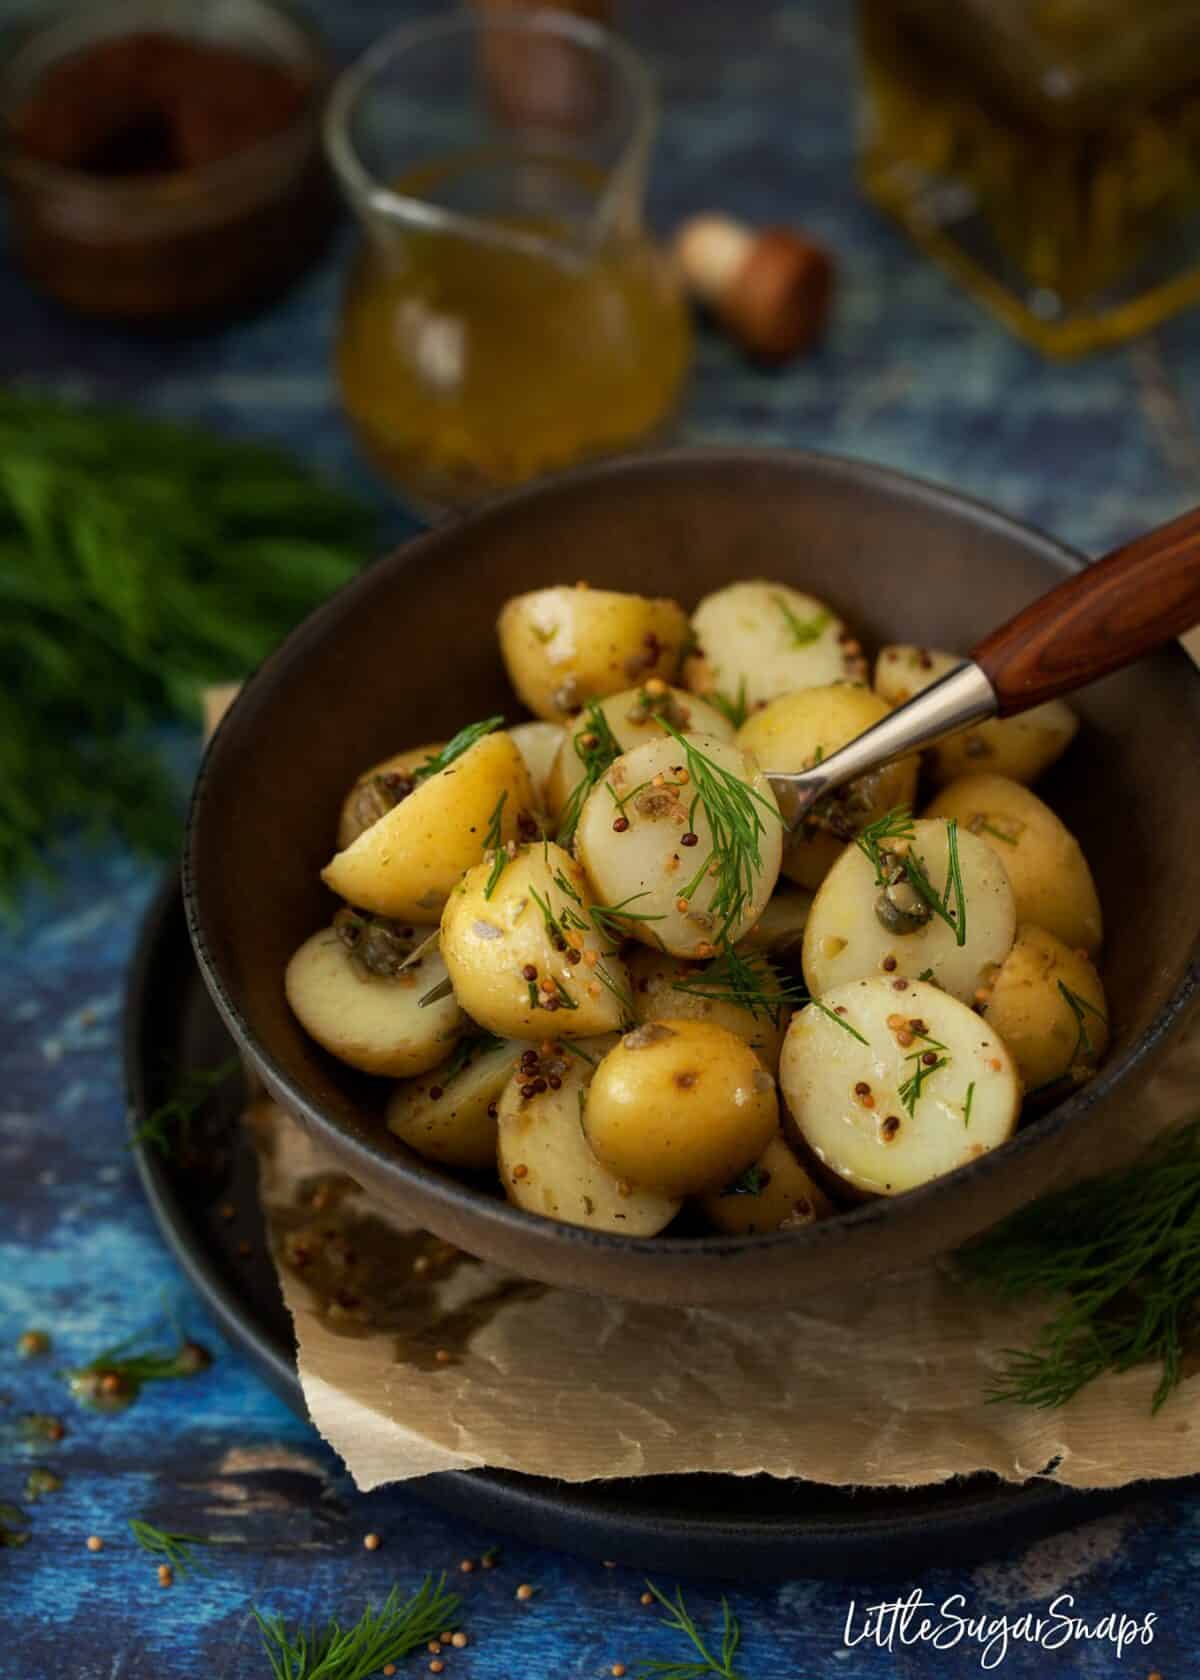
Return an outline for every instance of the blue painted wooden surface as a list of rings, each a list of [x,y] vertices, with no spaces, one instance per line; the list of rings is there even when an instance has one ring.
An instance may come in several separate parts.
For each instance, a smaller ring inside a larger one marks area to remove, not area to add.
[[[221,1339],[181,1280],[143,1205],[124,1137],[117,1048],[123,967],[155,872],[114,850],[86,853],[66,839],[60,895],[30,894],[22,927],[0,937],[0,1317],[0,1501],[18,1496],[29,1463],[48,1462],[65,1474],[64,1489],[33,1506],[30,1543],[0,1554],[0,1680],[152,1680],[265,1674],[247,1607],[252,1602],[295,1616],[356,1615],[364,1598],[481,1551],[498,1537],[435,1513],[403,1490],[357,1497],[331,1454],[273,1398]],[[723,341],[701,337],[684,435],[804,444],[869,458],[955,483],[1092,551],[1181,508],[1200,493],[1200,449],[1186,407],[1200,392],[1200,318],[1179,319],[1149,343],[1064,367],[1047,366],[993,325],[855,196],[852,171],[853,49],[846,10],[833,0],[733,5],[726,0],[639,0],[628,22],[659,68],[667,108],[651,193],[657,225],[715,203],[756,219],[801,220],[839,251],[842,275],[830,341],[813,358],[773,376],[746,370]],[[76,392],[124,397],[162,414],[195,416],[236,434],[272,436],[376,499],[391,537],[413,528],[360,466],[336,409],[326,367],[345,244],[269,315],[213,337],[148,343],[64,318],[29,293],[0,253],[0,375]],[[1101,1641],[1046,1652],[1015,1644],[1000,1671],[1014,1677],[1193,1676],[1200,1644],[1193,1623],[1200,1512],[1195,1498],[1150,1492],[1122,1514],[970,1572],[940,1572],[919,1582],[934,1601],[961,1591],[970,1612],[1017,1617],[1067,1590],[1092,1622],[1110,1610],[1158,1617],[1155,1644],[1118,1655]],[[463,1578],[471,1647],[447,1655],[446,1680],[543,1675],[602,1676],[613,1662],[679,1651],[638,1602],[639,1578],[511,1544],[499,1569]],[[880,1588],[802,1582],[732,1594],[746,1628],[743,1671],[758,1680],[976,1674],[978,1647],[896,1649],[841,1642],[848,1606],[877,1601]],[[154,1388],[125,1416],[106,1420],[71,1407],[53,1371],[146,1326],[163,1291],[192,1331],[220,1353],[215,1370],[194,1382]],[[176,1526],[182,1516],[240,1537],[216,1556],[212,1574],[163,1591],[124,1533],[129,1515]],[[341,52],[352,52],[410,8],[393,0],[323,1],[324,20]],[[30,1455],[11,1438],[17,1412],[61,1411],[68,1437]],[[55,1354],[26,1364],[11,1352],[18,1332],[32,1324],[54,1328]],[[688,1597],[702,1619],[715,1613],[718,1590],[694,1583]],[[195,741],[178,737],[181,782],[194,762]],[[513,1602],[520,1580],[540,1586],[531,1604]],[[385,1540],[373,1555],[360,1546],[370,1528]],[[108,1541],[98,1556],[83,1547],[91,1532]]]

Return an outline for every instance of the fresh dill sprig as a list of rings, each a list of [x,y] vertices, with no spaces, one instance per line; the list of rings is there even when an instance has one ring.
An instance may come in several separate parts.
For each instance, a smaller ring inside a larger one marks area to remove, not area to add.
[[[1089,1058],[1095,1055],[1095,1048],[1087,1028],[1087,1014],[1092,1014],[1107,1028],[1107,1019],[1102,1012],[1069,987],[1060,979],[1057,983],[1058,989],[1074,1016],[1077,1028],[1077,1037],[1070,1061],[1073,1067],[1081,1055]]]
[[[935,1074],[948,1066],[950,1059],[948,1054],[937,1054],[946,1051],[945,1045],[924,1035],[917,1035],[921,1038],[922,1046],[907,1056],[906,1060],[913,1068],[913,1073],[899,1086],[899,1098],[910,1118],[914,1117],[917,1104],[923,1094],[925,1083]],[[935,1060],[929,1064],[924,1060],[927,1053],[935,1056]]]
[[[743,1195],[759,1195],[770,1181],[771,1173],[755,1162],[728,1184],[720,1192],[721,1198]]]
[[[715,1653],[686,1606],[681,1590],[677,1587],[674,1599],[668,1599],[652,1581],[646,1581],[649,1591],[666,1612],[661,1625],[686,1637],[697,1654],[692,1660],[650,1659],[637,1664],[634,1680],[702,1680],[706,1676],[717,1676],[721,1680],[743,1680],[733,1666],[740,1644],[740,1626],[725,1597],[721,1598],[722,1620],[719,1655]]]
[[[1017,838],[1005,832],[986,820],[980,819],[970,824],[972,832],[982,833],[986,832],[1003,842],[1014,847],[1018,844]]]
[[[74,1397],[81,1403],[99,1411],[121,1410],[133,1402],[147,1383],[196,1376],[212,1365],[212,1355],[196,1341],[181,1337],[175,1349],[145,1349],[133,1351],[140,1337],[134,1336],[103,1351],[86,1364],[62,1373]]]
[[[678,898],[689,902],[715,866],[715,888],[708,910],[722,923],[717,931],[717,941],[724,941],[741,920],[754,891],[757,875],[762,871],[761,838],[767,831],[764,815],[777,823],[782,821],[777,806],[739,776],[715,763],[705,752],[664,718],[663,727],[681,749],[694,793],[689,810],[689,826],[694,832],[696,812],[702,809],[711,834],[711,849],[692,878],[679,892]]]
[[[954,932],[957,946],[966,944],[967,908],[959,855],[957,819],[949,819],[946,825],[947,845],[947,878],[941,894],[935,889],[921,859],[916,856],[911,843],[916,835],[911,809],[903,806],[893,809],[862,830],[855,841],[871,863],[875,873],[875,886],[883,887],[900,872],[926,906]],[[888,840],[908,843],[905,851],[885,850]]]
[[[914,820],[909,806],[900,806],[891,809],[882,816],[863,828],[855,838],[855,843],[872,864],[875,874],[875,886],[885,886],[889,868],[901,860],[896,854],[888,854],[886,862],[882,848],[888,840],[911,841],[914,836]]]
[[[239,1066],[238,1057],[232,1057],[210,1069],[195,1069],[187,1073],[172,1096],[144,1117],[134,1129],[133,1142],[143,1147],[156,1149],[163,1157],[169,1157],[179,1143],[186,1143],[191,1125],[212,1091],[227,1082],[236,1072]]]
[[[791,608],[782,596],[773,593],[770,599],[783,616],[793,640],[793,646],[798,648],[810,645],[818,640],[831,620],[831,614],[825,609],[820,610],[808,619],[801,619]]]
[[[0,392],[0,780],[0,905],[9,904],[27,876],[53,874],[49,843],[70,824],[90,838],[112,833],[138,848],[168,856],[178,845],[178,793],[151,724],[166,717],[197,719],[204,684],[241,679],[308,611],[350,578],[369,554],[374,520],[366,511],[275,450],[152,419],[9,390]]]
[[[438,1083],[445,1086],[467,1067],[478,1059],[503,1045],[506,1041],[483,1028],[460,1038],[449,1058],[434,1070]]]
[[[319,1630],[314,1627],[289,1631],[282,1616],[266,1616],[253,1609],[274,1680],[372,1680],[385,1664],[396,1661],[454,1626],[461,1600],[445,1590],[445,1575],[436,1581],[428,1574],[419,1589],[402,1603],[394,1586],[377,1611],[368,1605],[357,1623],[344,1630],[335,1619]]]
[[[192,1568],[201,1569],[202,1565],[193,1556],[194,1547],[220,1543],[210,1537],[162,1530],[142,1520],[130,1519],[129,1526],[138,1545],[149,1554],[159,1558],[173,1569],[174,1573],[181,1578]]]
[[[718,955],[702,972],[671,982],[671,990],[716,1002],[730,1003],[778,1025],[783,1010],[807,1001],[807,994],[796,982],[780,976],[764,957],[747,958],[726,942]]]
[[[963,1106],[963,1117],[964,1129],[969,1128],[972,1110],[975,1088],[975,1082],[971,1081],[968,1086]]]
[[[496,715],[466,726],[458,731],[445,746],[427,759],[411,773],[413,781],[418,785],[433,775],[445,769],[486,736],[501,727],[504,722],[503,715]]]
[[[846,1020],[819,999],[810,999],[810,1006],[818,1010],[862,1044],[869,1046],[869,1040]]]
[[[507,797],[507,789],[501,793],[490,818],[484,841],[484,856],[492,854],[491,870],[483,892],[484,899],[490,900],[509,860],[509,855],[502,842],[502,816]]]
[[[644,891],[629,896],[625,899],[612,906],[596,905],[589,907],[588,914],[598,934],[617,943],[629,935],[626,924],[632,922],[651,922],[664,920],[664,916],[630,910],[628,906],[650,894]]]
[[[577,1044],[567,1039],[557,1041],[560,1049],[582,1061],[589,1066],[594,1068],[597,1064],[596,1059]]]
[[[1042,1408],[1060,1407],[1105,1371],[1124,1372],[1144,1362],[1159,1361],[1162,1373],[1151,1404],[1156,1413],[1182,1377],[1184,1351],[1200,1329],[1200,1119],[1163,1134],[1135,1163],[1039,1199],[960,1251],[956,1259],[963,1272],[1003,1302],[1050,1297],[1057,1301],[1052,1315],[1028,1350],[1009,1350],[1008,1365],[989,1397]]]
[[[742,676],[736,697],[732,697],[719,690],[711,690],[700,697],[716,709],[735,730],[741,729],[750,713],[746,690],[746,680]]]
[[[590,792],[621,753],[621,747],[610,727],[607,718],[598,704],[589,701],[581,715],[580,726],[572,735],[573,749],[582,767],[582,776],[564,804],[556,837],[558,845],[571,849],[583,807]]]

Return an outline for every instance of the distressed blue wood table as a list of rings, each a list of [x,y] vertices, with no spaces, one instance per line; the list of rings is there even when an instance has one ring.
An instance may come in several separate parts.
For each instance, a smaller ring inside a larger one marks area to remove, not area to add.
[[[296,1617],[358,1616],[364,1599],[482,1553],[498,1536],[435,1513],[410,1491],[357,1496],[330,1452],[268,1392],[219,1334],[173,1267],[143,1202],[125,1137],[118,1050],[123,971],[156,871],[116,850],[86,850],[62,835],[63,886],[56,896],[30,892],[19,925],[0,935],[0,1387],[0,1502],[21,1498],[29,1466],[49,1463],[65,1485],[32,1506],[29,1544],[0,1552],[1,1680],[118,1680],[265,1675],[250,1604]],[[1006,336],[858,199],[853,184],[853,49],[850,22],[841,3],[642,2],[627,21],[658,67],[666,103],[650,207],[660,228],[699,207],[734,208],[750,220],[800,220],[840,254],[837,316],[827,344],[810,359],[773,376],[747,370],[724,341],[702,336],[683,430],[687,439],[802,444],[868,458],[954,483],[1093,551],[1171,514],[1200,496],[1200,441],[1187,410],[1200,396],[1200,316],[1179,319],[1145,343],[1070,366],[1050,367]],[[1014,1640],[1002,1665],[1009,1676],[1194,1676],[1200,1653],[1194,1617],[1200,1506],[1192,1496],[1147,1492],[1116,1515],[985,1566],[872,1588],[853,1581],[731,1592],[745,1630],[743,1672],[756,1680],[976,1673],[980,1647],[968,1640],[942,1651],[862,1638],[864,1605],[920,1586],[935,1603],[959,1592],[962,1613],[1020,1617],[1067,1591],[1090,1622],[1111,1611],[1156,1616],[1154,1643],[1124,1652],[1099,1639],[1046,1650]],[[64,392],[124,398],[163,415],[196,417],[233,434],[273,437],[377,501],[389,539],[414,528],[361,467],[338,414],[326,365],[345,243],[272,313],[213,337],[149,343],[67,319],[35,299],[0,254],[0,373]],[[640,1578],[509,1543],[495,1569],[461,1577],[471,1645],[446,1654],[446,1680],[606,1674],[612,1664],[683,1653],[639,1603]],[[74,1406],[54,1372],[148,1326],[164,1293],[188,1329],[218,1352],[215,1368],[195,1381],[156,1385],[124,1415],[103,1418]],[[203,1575],[164,1591],[129,1539],[126,1518],[142,1515],[170,1528],[183,1508],[239,1536]],[[398,0],[323,1],[324,20],[340,52],[352,53],[409,8]],[[15,1420],[31,1410],[64,1418],[65,1439],[28,1447]],[[13,1344],[31,1324],[53,1329],[54,1353],[22,1362]],[[719,1588],[684,1583],[702,1623],[718,1612]],[[196,741],[177,738],[181,784],[195,765]],[[527,1604],[513,1598],[523,1580],[539,1588]]]

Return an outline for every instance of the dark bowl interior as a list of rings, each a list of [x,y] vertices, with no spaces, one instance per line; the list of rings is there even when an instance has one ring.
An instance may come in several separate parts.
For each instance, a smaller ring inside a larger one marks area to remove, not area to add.
[[[366,764],[498,710],[519,717],[496,646],[494,619],[510,594],[583,577],[596,586],[672,595],[687,605],[734,578],[778,577],[828,600],[873,648],[900,639],[963,650],[1080,564],[1078,557],[1043,535],[941,489],[869,466],[805,454],[719,449],[628,459],[550,481],[424,536],[368,570],[305,622],[248,682],[211,744],[195,790],[184,867],[189,924],[203,975],[226,1020],[276,1098],[387,1204],[467,1250],[550,1282],[642,1300],[694,1302],[795,1299],[795,1288],[873,1277],[946,1250],[1086,1164],[1094,1126],[1121,1126],[1121,1114],[1196,990],[1200,851],[1200,676],[1175,647],[1078,695],[1083,727],[1069,754],[1039,788],[1079,836],[1096,875],[1107,923],[1104,971],[1115,1033],[1106,1065],[1090,1085],[971,1166],[906,1196],[872,1202],[804,1231],[758,1237],[629,1239],[556,1224],[508,1207],[493,1184],[467,1183],[421,1160],[386,1132],[380,1117],[387,1084],[353,1073],[320,1050],[299,1027],[284,1001],[283,970],[294,948],[329,916],[335,902],[319,882],[346,787]]]

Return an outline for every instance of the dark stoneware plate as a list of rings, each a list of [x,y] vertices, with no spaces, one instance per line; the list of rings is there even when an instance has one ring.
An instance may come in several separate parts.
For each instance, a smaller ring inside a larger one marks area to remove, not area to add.
[[[751,1579],[779,1579],[804,1575],[843,1578],[894,1573],[912,1580],[914,1569],[1009,1552],[1038,1537],[1113,1508],[1126,1494],[1084,1494],[1041,1481],[1015,1487],[986,1476],[916,1491],[851,1490],[768,1478],[698,1476],[616,1481],[578,1486],[504,1472],[478,1471],[437,1474],[414,1484],[415,1492],[439,1505],[537,1542],[638,1567]],[[230,1085],[202,1113],[195,1161],[182,1165],[153,1151],[136,1151],[144,1187],[164,1237],[232,1341],[246,1354],[264,1380],[297,1412],[304,1413],[290,1324],[268,1255],[256,1193],[253,1153],[237,1125],[238,1092]],[[177,881],[169,879],[150,908],[129,981],[125,1022],[125,1059],[131,1126],[157,1106],[190,1069],[210,1068],[231,1054],[230,1040],[196,970]],[[230,1204],[236,1211],[231,1221],[218,1211]]]
[[[777,577],[829,601],[872,649],[894,639],[964,650],[1083,563],[1055,541],[951,492],[860,463],[798,453],[728,448],[629,458],[543,482],[420,537],[362,573],[300,626],[250,679],[215,736],[197,781],[183,874],[190,929],[205,979],[231,1031],[270,1089],[379,1200],[460,1247],[526,1277],[650,1303],[782,1302],[847,1281],[869,1281],[953,1248],[1066,1176],[1101,1125],[1117,1125],[1197,991],[1200,787],[1200,677],[1179,648],[1168,648],[1079,694],[1080,736],[1039,789],[1079,837],[1095,873],[1108,927],[1103,965],[1114,1036],[1105,1064],[1091,1082],[979,1160],[903,1196],[880,1198],[803,1229],[752,1236],[631,1238],[545,1220],[418,1158],[378,1122],[385,1086],[336,1062],[307,1037],[287,1007],[280,978],[295,947],[330,917],[335,901],[318,880],[350,777],[405,743],[447,737],[467,720],[514,710],[493,631],[498,610],[511,593],[584,577],[597,587],[676,595],[685,605],[736,578]]]

